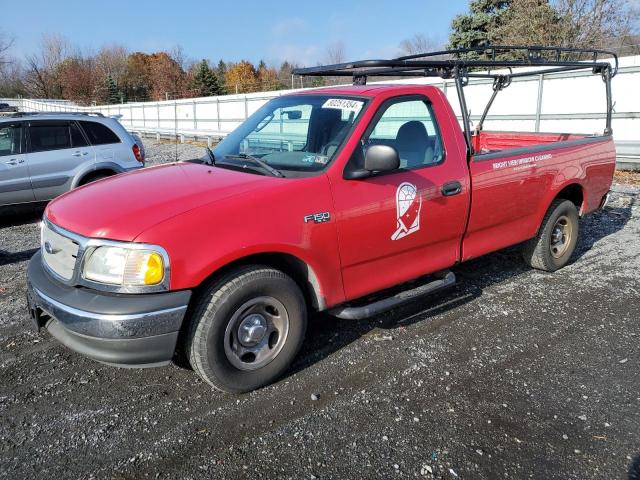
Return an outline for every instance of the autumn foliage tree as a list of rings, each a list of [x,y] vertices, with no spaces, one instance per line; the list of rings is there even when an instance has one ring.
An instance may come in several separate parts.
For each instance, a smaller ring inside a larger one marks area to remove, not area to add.
[[[97,98],[105,98],[104,92],[99,91],[102,86],[102,80],[99,76],[93,59],[83,57],[79,55],[75,55],[64,60],[58,67],[58,76],[61,86],[63,97],[81,104],[89,104]]]
[[[244,60],[231,66],[228,66],[225,75],[225,86],[228,93],[244,93],[256,91],[256,87],[259,82],[256,69],[249,61]]]

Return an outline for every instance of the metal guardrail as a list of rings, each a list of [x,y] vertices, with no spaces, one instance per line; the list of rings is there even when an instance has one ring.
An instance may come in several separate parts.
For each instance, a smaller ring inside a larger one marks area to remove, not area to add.
[[[616,150],[617,168],[623,170],[640,170],[640,141],[616,141]]]

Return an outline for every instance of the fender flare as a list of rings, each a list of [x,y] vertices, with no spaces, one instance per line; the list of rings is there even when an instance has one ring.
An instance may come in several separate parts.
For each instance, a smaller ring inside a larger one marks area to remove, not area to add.
[[[80,185],[81,181],[89,175],[96,171],[102,170],[109,171],[113,172],[115,174],[122,173],[126,171],[121,166],[114,162],[97,162],[87,167],[82,169],[75,175],[71,185],[71,189],[77,188]]]

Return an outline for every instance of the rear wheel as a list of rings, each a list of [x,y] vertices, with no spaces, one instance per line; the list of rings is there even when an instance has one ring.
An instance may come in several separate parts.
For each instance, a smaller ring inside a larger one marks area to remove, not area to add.
[[[88,184],[108,177],[112,176],[112,174],[106,173],[96,173],[98,174],[89,175],[83,179],[82,180],[79,184],[78,186],[80,186]]]
[[[552,203],[545,215],[537,235],[526,243],[523,250],[523,256],[527,264],[537,269],[551,272],[563,267],[567,264],[576,246],[579,230],[579,219],[577,207],[570,200],[556,199]]]
[[[280,271],[263,266],[249,266],[235,270],[211,284],[197,301],[190,322],[189,331],[186,338],[186,349],[192,367],[201,378],[217,389],[235,393],[247,392],[271,383],[284,373],[301,347],[306,329],[307,317],[306,305],[300,289],[292,279]]]

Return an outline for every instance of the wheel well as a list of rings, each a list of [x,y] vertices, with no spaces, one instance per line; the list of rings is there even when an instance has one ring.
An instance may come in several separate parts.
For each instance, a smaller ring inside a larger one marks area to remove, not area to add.
[[[201,285],[205,285],[212,279],[220,276],[232,269],[245,265],[262,265],[271,267],[277,269],[290,276],[300,288],[308,305],[317,311],[326,308],[325,302],[322,296],[318,279],[312,269],[303,261],[293,255],[282,253],[260,253],[241,258],[226,265],[212,274],[203,281]]]
[[[565,187],[556,195],[555,199],[563,199],[571,201],[575,205],[579,212],[581,212],[584,200],[584,196],[582,187],[578,184],[572,184]]]
[[[118,172],[108,169],[102,169],[98,170],[89,172],[82,177],[81,178],[78,183],[78,186],[84,185],[93,178],[98,177],[115,175]]]

